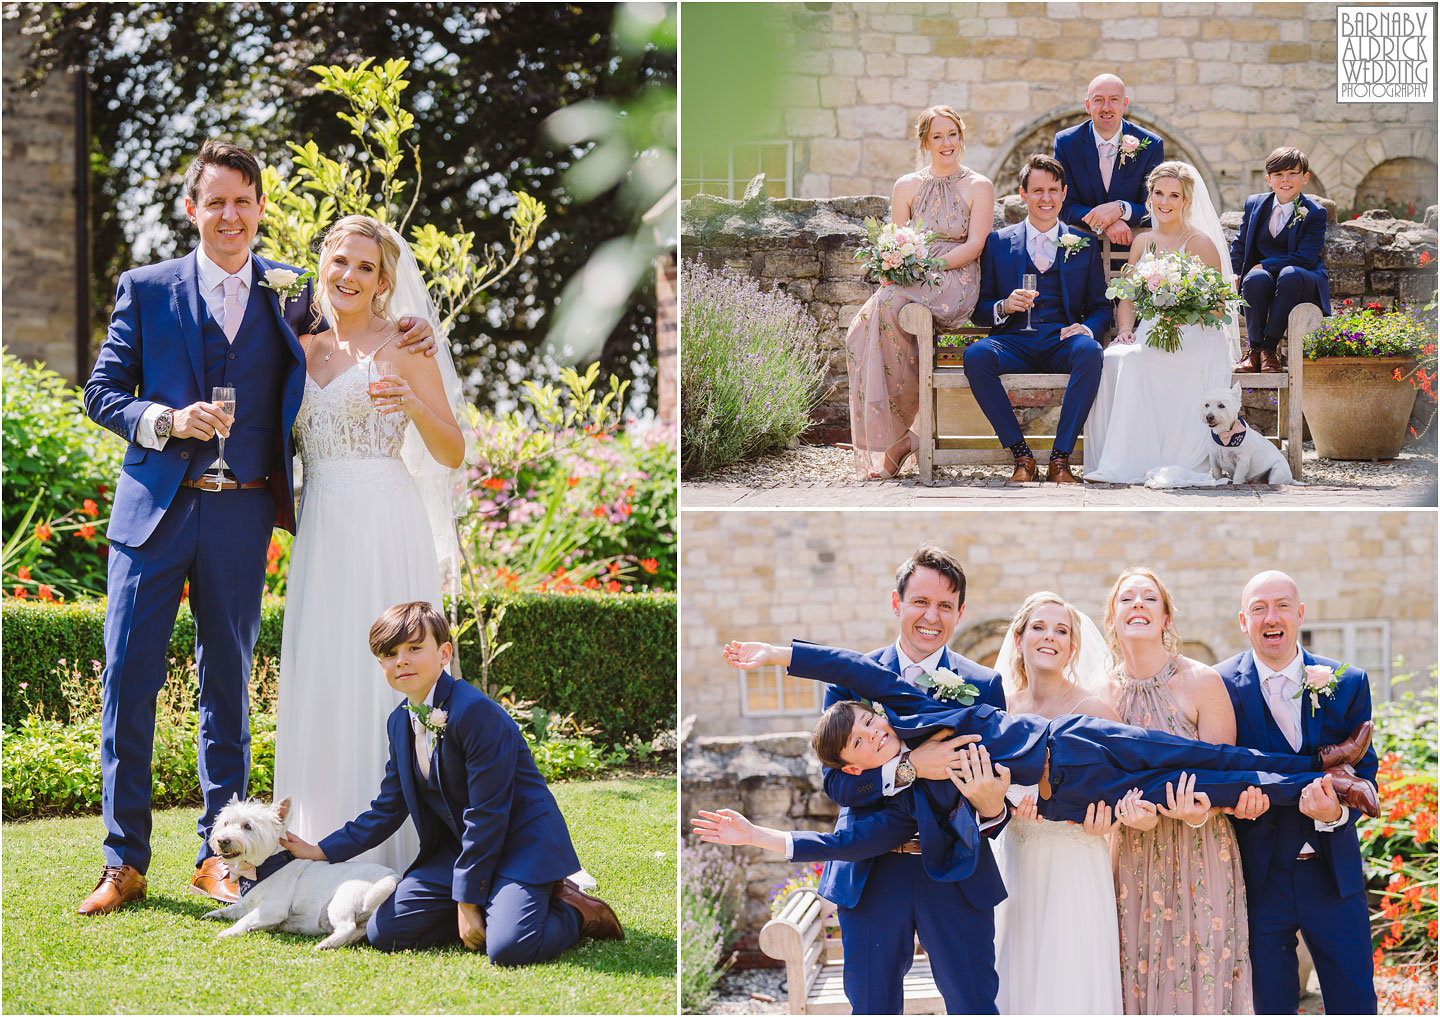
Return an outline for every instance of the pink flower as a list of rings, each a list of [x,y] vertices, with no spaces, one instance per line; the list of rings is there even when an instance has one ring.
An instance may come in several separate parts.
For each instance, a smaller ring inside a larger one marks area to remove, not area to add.
[[[428,716],[428,726],[434,730],[444,730],[448,721],[448,715],[446,711],[442,709],[436,708],[431,710]]]
[[[1121,143],[1120,149],[1127,153],[1133,153],[1139,149],[1139,138],[1133,135],[1123,135]]]
[[[1313,690],[1325,690],[1330,686],[1335,676],[1332,668],[1321,665],[1307,665],[1305,669],[1305,674],[1304,678],[1306,687]]]
[[[900,266],[903,262],[903,258],[898,251],[887,251],[882,256],[882,264],[885,269],[892,270]]]

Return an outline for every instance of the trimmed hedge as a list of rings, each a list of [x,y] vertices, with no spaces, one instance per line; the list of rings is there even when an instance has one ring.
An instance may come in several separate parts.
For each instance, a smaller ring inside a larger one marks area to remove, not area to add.
[[[604,741],[617,745],[636,735],[646,741],[676,723],[676,596],[670,592],[627,595],[506,595],[486,603],[506,606],[499,640],[514,643],[495,662],[490,681],[519,699],[535,701],[549,711],[574,716],[581,725],[598,729]],[[2,723],[13,728],[36,705],[44,705],[52,716],[69,719],[55,669],[59,658],[78,664],[88,675],[90,659],[104,660],[103,601],[83,601],[49,604],[5,598],[0,615]],[[262,623],[254,657],[278,670],[284,607],[283,598],[267,597],[262,605]],[[181,605],[169,654],[181,661],[193,656],[194,624],[188,605]],[[477,632],[472,626],[459,645],[463,675],[476,682],[481,674]]]

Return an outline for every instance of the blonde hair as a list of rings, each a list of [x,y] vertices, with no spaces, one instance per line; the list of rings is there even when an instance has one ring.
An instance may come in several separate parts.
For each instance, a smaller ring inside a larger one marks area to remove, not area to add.
[[[1167,161],[1157,166],[1148,176],[1146,182],[1146,208],[1151,214],[1153,220],[1153,201],[1149,193],[1160,179],[1170,178],[1177,180],[1180,185],[1184,202],[1181,217],[1183,223],[1189,226],[1191,219],[1191,211],[1196,182],[1192,169],[1187,164],[1177,161]]]
[[[395,289],[395,283],[401,251],[394,232],[373,217],[355,214],[339,219],[326,232],[320,246],[316,285],[316,313],[323,316],[333,325],[335,317],[324,283],[325,266],[343,240],[352,236],[360,236],[375,241],[380,252],[378,268],[379,282],[371,303],[372,313],[398,328],[398,322],[388,309]]]
[[[1180,655],[1183,650],[1183,642],[1175,624],[1176,612],[1174,603],[1166,587],[1154,570],[1145,565],[1125,568],[1117,577],[1108,596],[1104,624],[1107,643],[1115,660],[1124,660],[1115,630],[1116,600],[1121,586],[1128,578],[1139,577],[1149,579],[1156,587],[1160,595],[1162,607],[1166,616],[1166,623],[1162,636],[1162,644],[1171,654]]]
[[[926,139],[934,119],[942,116],[950,119],[956,124],[960,134],[962,159],[965,149],[965,125],[958,112],[948,105],[938,105],[927,108],[919,116],[914,127],[918,145],[917,162],[917,169],[923,169],[928,163]]]
[[[1024,631],[1037,609],[1048,604],[1058,605],[1065,609],[1069,617],[1070,629],[1071,653],[1062,670],[1069,671],[1080,652],[1081,640],[1081,624],[1078,610],[1059,595],[1050,591],[1039,591],[1027,596],[1012,620],[1011,629],[1017,642],[1013,677],[1014,691],[1023,690],[1028,685],[1023,656],[1018,645]]]

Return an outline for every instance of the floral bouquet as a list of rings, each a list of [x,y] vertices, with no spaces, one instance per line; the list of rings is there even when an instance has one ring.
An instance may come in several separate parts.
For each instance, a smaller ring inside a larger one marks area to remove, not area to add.
[[[873,216],[864,221],[868,241],[856,252],[855,260],[862,262],[875,277],[898,284],[921,283],[938,285],[945,265],[943,258],[928,256],[929,246],[934,240],[935,234],[925,229],[923,221],[918,219],[908,226],[899,226],[889,222],[882,227]]]
[[[1229,310],[1245,304],[1218,270],[1206,264],[1198,257],[1183,251],[1174,251],[1161,254],[1151,250],[1107,286],[1106,297],[1126,299],[1135,304],[1141,318],[1155,321],[1147,337],[1147,345],[1169,352],[1176,352],[1182,346],[1178,329],[1183,325],[1213,325],[1230,323]]]

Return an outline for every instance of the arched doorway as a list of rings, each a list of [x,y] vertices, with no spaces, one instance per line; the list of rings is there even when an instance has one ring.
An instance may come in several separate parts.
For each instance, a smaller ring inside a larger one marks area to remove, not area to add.
[[[1417,157],[1397,157],[1385,161],[1374,167],[1357,185],[1354,212],[1361,212],[1372,209],[1388,209],[1398,218],[1423,220],[1426,208],[1437,201],[1436,175],[1438,167],[1433,160]]]

